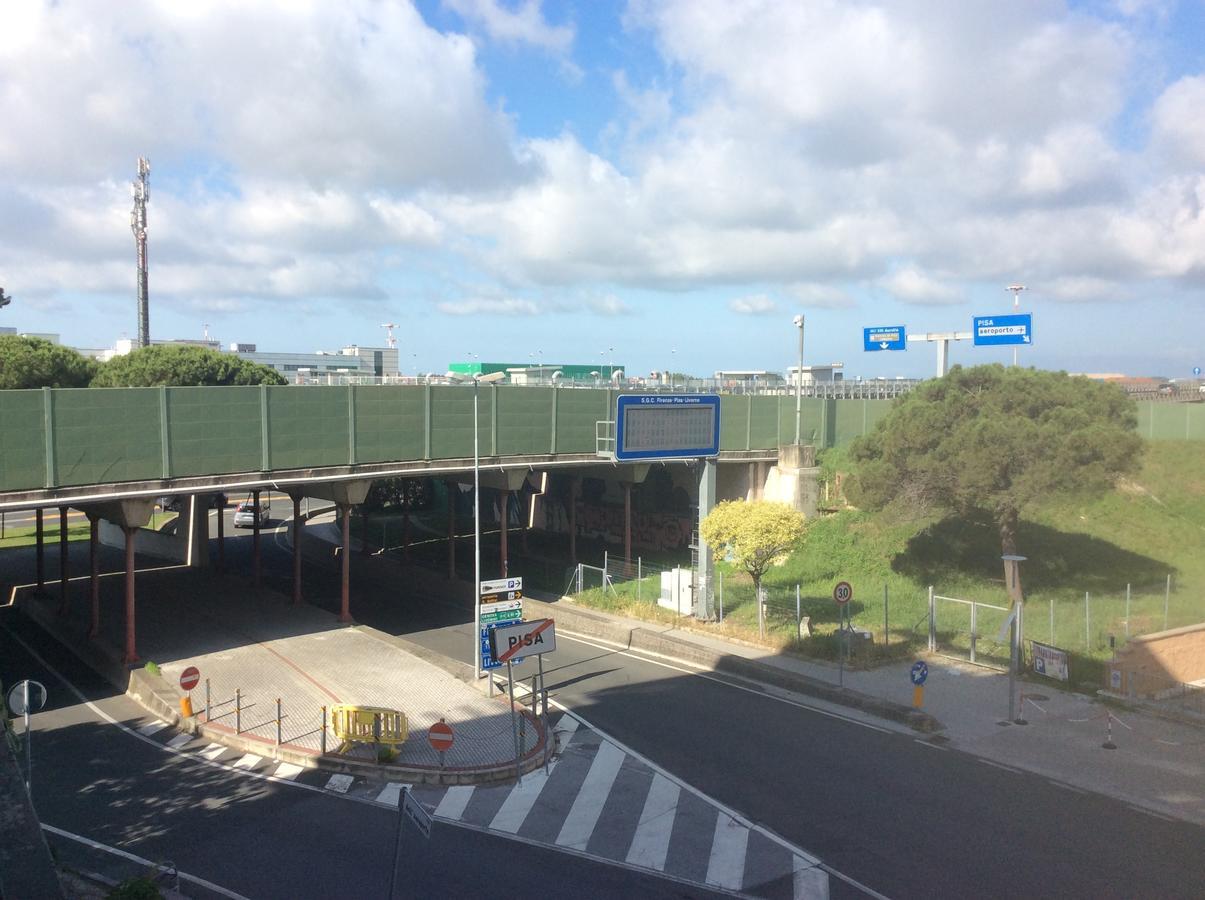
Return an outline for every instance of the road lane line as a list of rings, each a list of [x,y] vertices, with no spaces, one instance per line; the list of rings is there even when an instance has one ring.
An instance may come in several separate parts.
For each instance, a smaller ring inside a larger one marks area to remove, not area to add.
[[[143,735],[149,737],[168,727],[169,723],[161,721],[154,721],[137,729],[138,733]]]
[[[725,814],[721,812],[717,817],[706,877],[706,883],[734,890],[739,889],[743,885],[746,854],[748,842],[749,830]]]
[[[567,739],[574,734],[581,723],[573,714],[565,713],[558,722],[554,729],[555,732]]]
[[[273,777],[288,781],[291,781],[305,771],[304,767],[292,763],[282,762],[277,767],[272,774]]]
[[[656,771],[626,858],[628,863],[660,871],[664,868],[681,790],[677,784]]]
[[[1080,788],[1058,781],[1052,779],[1048,779],[1049,783],[1054,786],[1065,790],[1080,794],[1087,794],[1089,792]]]
[[[232,764],[233,768],[244,769],[253,769],[262,761],[262,757],[249,753],[244,755]]]
[[[801,857],[793,856],[793,900],[829,900],[829,883],[826,871],[819,866],[813,865]]]
[[[223,754],[228,749],[225,744],[211,743],[199,752],[199,755],[208,760],[213,761]]]
[[[950,748],[936,744],[935,744],[927,740],[919,738],[912,739],[917,743],[928,748],[942,751],[947,753]]]
[[[167,742],[166,746],[173,749],[179,749],[193,740],[193,735],[186,733],[182,733],[177,735]]]
[[[605,740],[599,747],[584,781],[575,798],[556,840],[557,845],[566,845],[584,851],[600,815],[605,802],[625,757],[623,750]]]
[[[1022,774],[1021,770],[1016,769],[1009,766],[979,757],[975,757],[977,761],[983,764],[1015,774]]]
[[[375,802],[396,808],[398,805],[402,790],[406,786],[405,783],[388,782],[375,799]]]
[[[457,821],[461,819],[474,791],[474,786],[470,785],[454,786],[449,788],[434,811],[435,817]]]
[[[126,851],[103,844],[42,822],[41,828],[57,836],[81,843],[91,848],[112,854],[137,863],[151,870],[162,871],[162,867],[157,863]],[[183,880],[196,884],[231,900],[249,900],[251,899],[200,877],[176,870],[176,874]]]

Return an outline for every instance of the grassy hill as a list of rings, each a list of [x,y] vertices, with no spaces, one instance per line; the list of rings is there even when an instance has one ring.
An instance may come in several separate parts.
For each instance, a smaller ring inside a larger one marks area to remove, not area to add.
[[[1095,674],[1109,654],[1109,634],[1120,644],[1129,637],[1163,629],[1166,598],[1168,628],[1205,619],[1205,441],[1149,442],[1141,473],[1100,499],[1054,498],[1022,517],[1017,551],[1029,558],[1022,565],[1022,583],[1027,594],[1025,637],[1058,645],[1081,657],[1080,676]],[[998,534],[989,520],[918,514],[900,504],[876,515],[849,509],[812,521],[804,549],[768,574],[767,642],[788,651],[826,657],[835,656],[838,615],[831,591],[838,580],[850,581],[856,594],[849,606],[853,625],[873,633],[878,655],[882,653],[885,616],[891,654],[908,653],[927,645],[928,586],[938,595],[1007,606]],[[725,621],[715,629],[740,637],[758,639],[756,609],[748,577],[721,563]],[[952,650],[967,650],[970,607],[938,601],[939,636]],[[646,601],[636,605],[632,585],[621,585],[618,595],[588,598],[591,602],[645,617],[662,617],[653,602],[658,587],[648,579],[641,592]],[[980,609],[977,654],[1000,663],[1008,651],[994,639],[1004,613]],[[796,584],[800,613],[811,618],[815,636],[801,640],[797,637]],[[822,462],[830,473],[844,466],[840,453],[831,451]],[[1126,587],[1130,587],[1129,617],[1126,613]]]

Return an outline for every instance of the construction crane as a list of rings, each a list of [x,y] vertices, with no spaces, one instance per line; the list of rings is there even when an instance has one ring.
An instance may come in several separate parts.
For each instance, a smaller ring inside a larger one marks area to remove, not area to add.
[[[383,323],[380,327],[387,329],[387,346],[392,349],[397,349],[397,340],[393,332],[394,328],[400,327],[399,323]]]

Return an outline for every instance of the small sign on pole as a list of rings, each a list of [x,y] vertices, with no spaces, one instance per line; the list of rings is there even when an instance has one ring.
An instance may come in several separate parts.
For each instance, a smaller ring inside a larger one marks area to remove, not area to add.
[[[182,689],[189,692],[199,684],[200,678],[199,669],[194,666],[190,666],[181,673],[179,684]]]
[[[843,606],[849,602],[853,596],[853,590],[851,585],[845,581],[840,581],[834,588],[833,595],[834,601]]]
[[[452,728],[441,718],[438,722],[432,725],[428,733],[428,740],[430,744],[439,754],[439,767],[444,768],[445,752],[453,746],[454,736]]]
[[[413,797],[410,789],[407,785],[403,790],[401,796],[401,803],[403,814],[417,829],[426,840],[430,838],[432,823],[432,818],[420,802]]]
[[[525,622],[499,624],[490,630],[491,653],[497,662],[512,662],[514,657],[521,651],[524,656],[542,654],[556,650],[555,627],[553,619],[542,619]]]
[[[44,708],[47,697],[46,687],[39,682],[31,680],[25,680],[15,685],[10,689],[7,699],[10,710],[19,715],[23,715],[26,747],[26,791],[32,796],[32,751],[30,714]]]

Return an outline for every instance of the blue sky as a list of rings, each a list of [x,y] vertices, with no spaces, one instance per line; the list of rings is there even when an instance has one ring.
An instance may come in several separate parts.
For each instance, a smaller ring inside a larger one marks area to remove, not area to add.
[[[973,316],[1011,312],[1010,283],[1027,284],[1021,307],[1033,313],[1035,341],[1021,361],[1044,368],[1189,377],[1205,354],[1205,2],[1136,0],[1109,2],[819,3],[760,0],[633,0],[626,2],[491,0],[214,2],[32,0],[0,6],[0,282],[16,301],[0,313],[0,324],[58,333],[72,346],[104,347],[137,331],[129,182],[140,154],[152,160],[149,252],[152,337],[214,337],[280,351],[383,344],[382,322],[396,322],[404,370],[429,372],[466,358],[582,362],[613,357],[635,375],[657,370],[782,369],[796,360],[795,314],[806,315],[806,362],[843,362],[848,376],[931,375],[936,351],[920,344],[900,353],[863,353],[863,327],[904,324],[910,333],[969,330]],[[1011,350],[952,345],[953,363],[1008,362]]]

